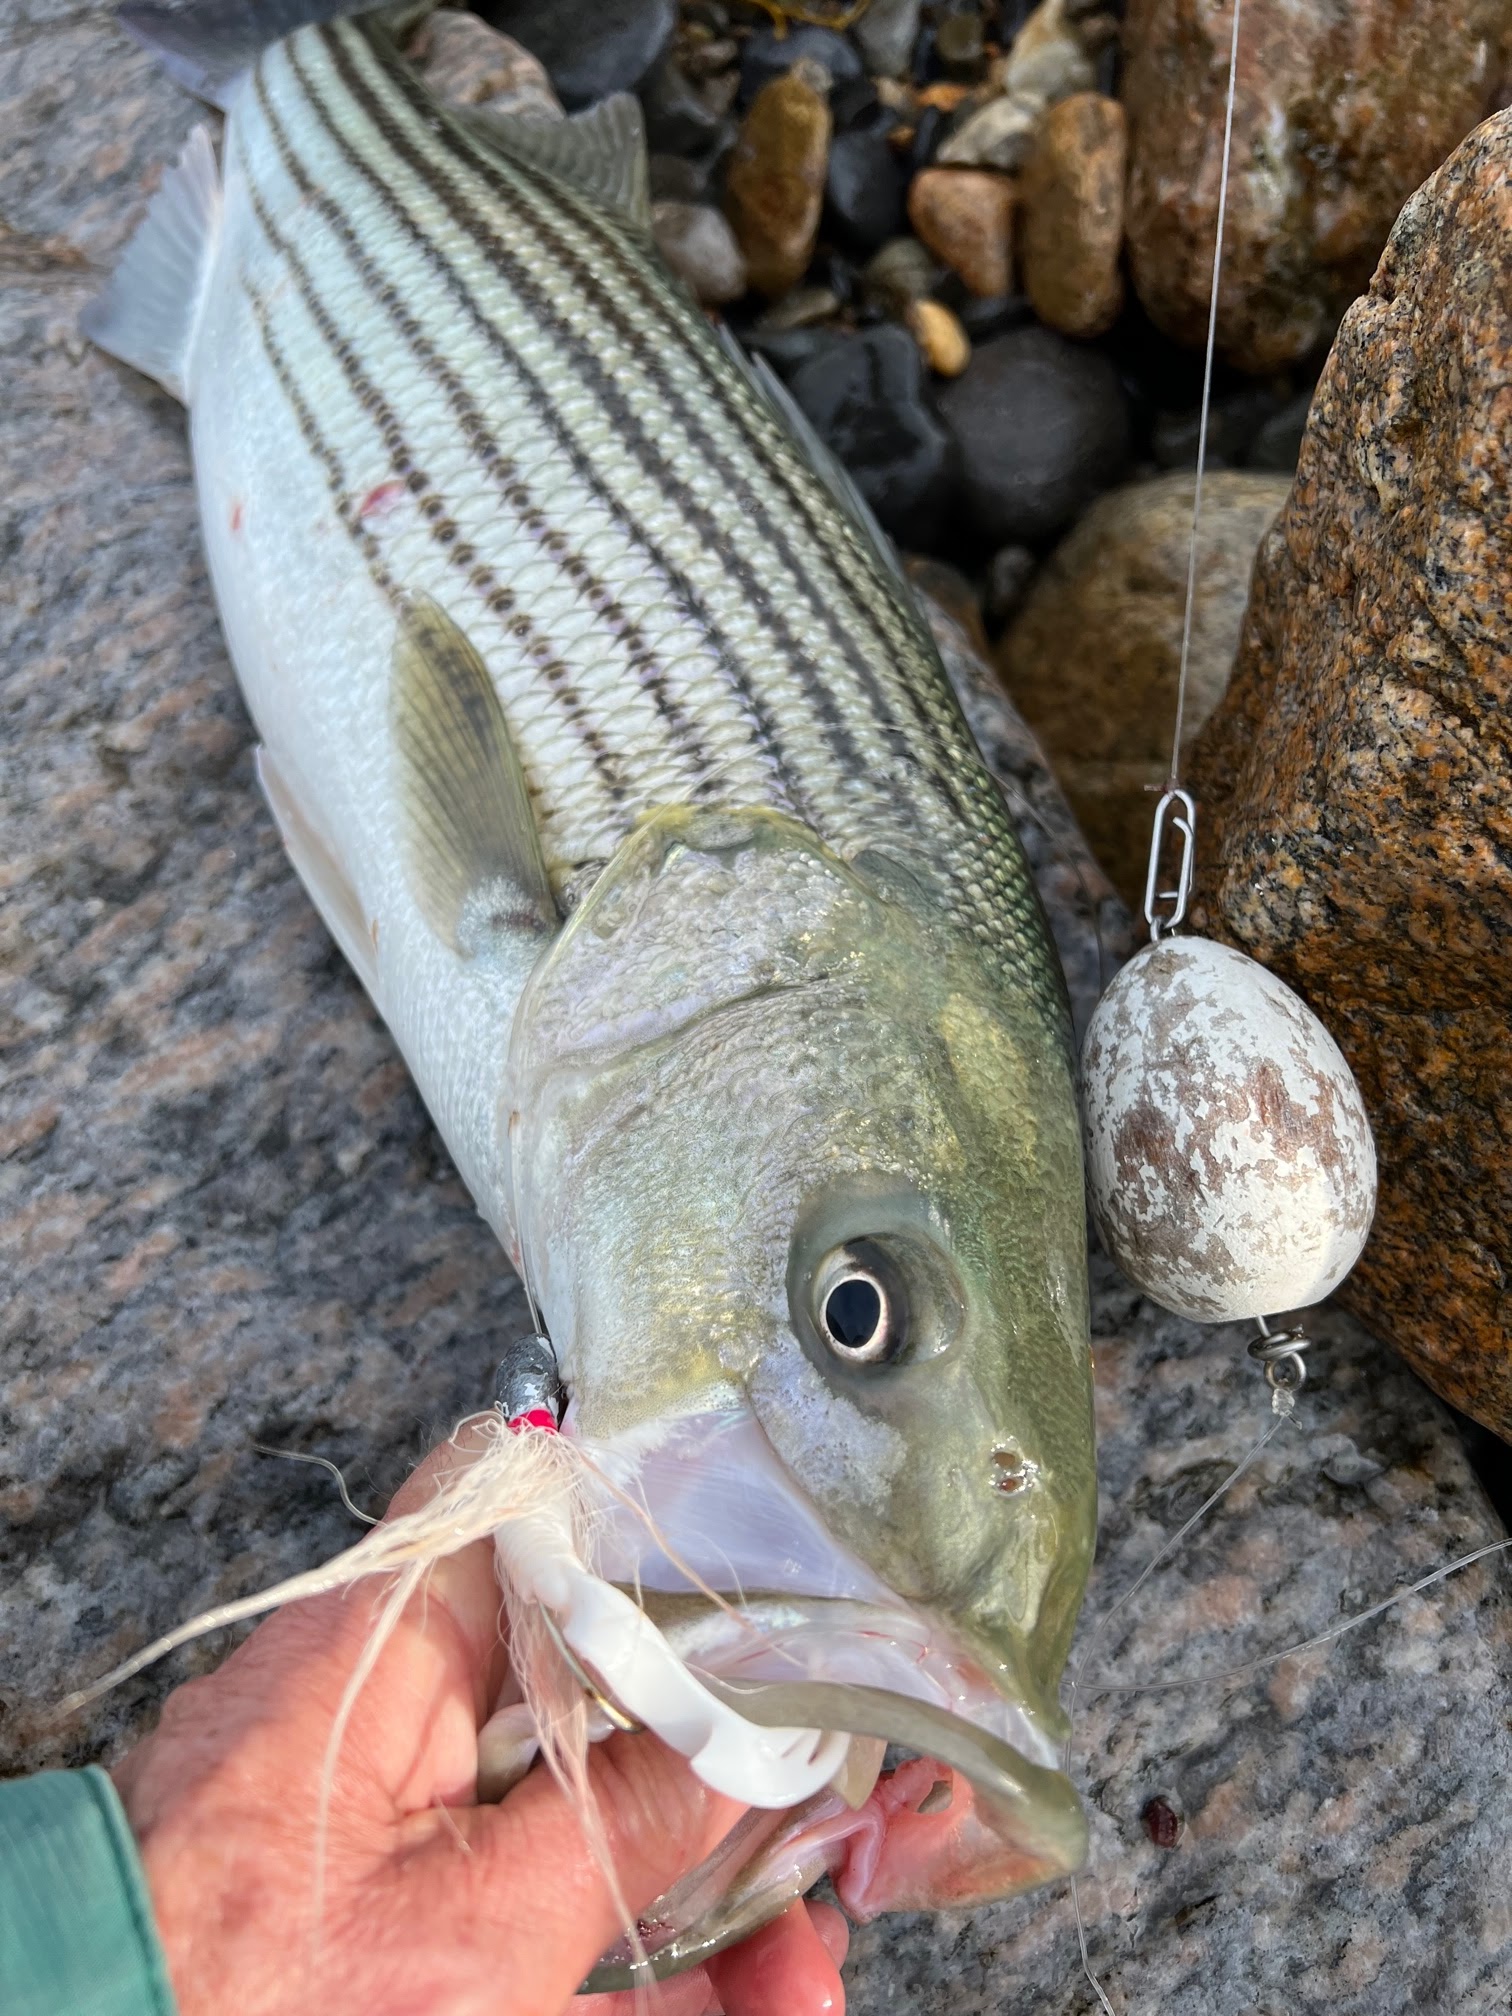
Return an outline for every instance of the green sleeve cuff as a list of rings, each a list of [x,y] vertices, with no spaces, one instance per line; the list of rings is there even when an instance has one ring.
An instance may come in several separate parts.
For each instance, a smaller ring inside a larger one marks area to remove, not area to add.
[[[175,2005],[136,1846],[119,1799],[107,1772],[93,1766],[83,1771],[55,1771],[0,1784],[0,2010],[7,2016],[175,2016]]]

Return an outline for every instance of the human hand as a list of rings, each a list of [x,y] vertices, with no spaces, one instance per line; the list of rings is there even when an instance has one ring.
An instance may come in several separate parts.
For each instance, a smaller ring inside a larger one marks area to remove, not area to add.
[[[294,1605],[270,1617],[214,1674],[184,1685],[168,1699],[158,1729],[116,1766],[115,1781],[139,1846],[181,2016],[486,2016],[557,2016],[622,1927],[572,1810],[544,1768],[532,1772],[497,1805],[477,1804],[478,1738],[507,1668],[491,1549],[481,1542],[439,1562],[382,1651],[356,1702],[337,1762],[317,1880],[320,1785],[331,1728],[382,1598],[370,1584]],[[743,1810],[703,1787],[684,1762],[651,1735],[615,1736],[593,1747],[589,1771],[622,1887],[632,1909],[640,1909],[703,1859]],[[657,1992],[655,2016],[841,2016],[845,2001],[838,1970],[848,1936],[838,1912],[797,1903],[759,1934]],[[461,1458],[450,1443],[432,1454],[396,1497],[391,1511],[414,1510]],[[629,1995],[577,2002],[581,2016],[630,2016]]]

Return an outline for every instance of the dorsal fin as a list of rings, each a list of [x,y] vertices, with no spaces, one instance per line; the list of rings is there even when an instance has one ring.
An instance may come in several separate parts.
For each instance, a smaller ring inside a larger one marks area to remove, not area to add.
[[[651,232],[648,168],[643,119],[638,101],[628,93],[616,93],[584,112],[559,120],[490,113],[485,105],[450,115],[475,139],[576,189],[648,238]]]
[[[103,349],[161,384],[180,401],[188,404],[190,364],[222,211],[220,181],[208,127],[195,126],[174,166],[166,172],[146,214],[102,292],[86,305],[79,322],[83,333]]]
[[[476,958],[554,936],[560,920],[544,861],[526,780],[495,688],[481,657],[451,617],[427,597],[415,597],[402,605],[392,659],[391,712],[406,868],[411,891],[431,930],[465,958]]]
[[[903,589],[911,606],[917,601],[896,549],[879,524],[871,508],[846,469],[818,433],[785,384],[764,357],[747,353],[725,323],[719,324],[719,335],[728,356],[788,427],[811,466],[872,547],[881,563]]]

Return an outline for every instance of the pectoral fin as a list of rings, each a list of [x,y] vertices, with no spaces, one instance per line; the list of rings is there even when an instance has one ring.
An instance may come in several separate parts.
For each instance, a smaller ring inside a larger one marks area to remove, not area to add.
[[[560,918],[547,873],[528,788],[499,697],[481,657],[454,621],[429,598],[416,597],[402,607],[393,656],[391,707],[406,869],[412,895],[431,929],[465,959],[518,950],[522,939],[545,943],[559,928]]]

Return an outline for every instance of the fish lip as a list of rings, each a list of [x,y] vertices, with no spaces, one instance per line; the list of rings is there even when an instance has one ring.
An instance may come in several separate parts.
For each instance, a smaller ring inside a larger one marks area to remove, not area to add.
[[[1087,1826],[1081,1802],[1059,1763],[1043,1762],[965,1715],[892,1689],[808,1680],[732,1682],[703,1659],[689,1657],[689,1667],[714,1696],[762,1727],[803,1726],[902,1743],[929,1768],[920,1781],[925,1788],[958,1775],[969,1785],[969,1803],[1015,1871],[1012,1880],[993,1886],[992,1896],[1002,1899],[1076,1872],[1087,1858]],[[893,1819],[889,1789],[911,1765],[879,1779],[858,1815],[829,1787],[784,1814],[754,1810],[698,1869],[649,1907],[639,1923],[654,1978],[662,1980],[697,1965],[759,1929],[828,1872],[852,1916],[868,1917],[891,1906],[865,1902],[871,1870],[878,1864]],[[629,1988],[646,1979],[623,1948],[605,1956],[582,1987],[585,1994]],[[719,1879],[728,1859],[728,1882],[703,1909],[695,1906]],[[980,1694],[996,1693],[987,1675],[959,1654],[957,1663],[980,1674]],[[915,1614],[899,1603],[895,1614],[914,1622]],[[676,1921],[692,1905],[697,1912],[685,1926]],[[665,1928],[671,1934],[658,1945],[654,1935]],[[745,1840],[755,1844],[742,1859]]]
[[[864,1893],[882,1853],[891,1819],[889,1788],[914,1766],[907,1764],[880,1778],[857,1814],[829,1788],[784,1814],[752,1810],[699,1868],[647,1908],[639,1923],[653,1978],[663,1980],[701,1963],[757,1931],[828,1872],[851,1915],[867,1918],[890,1905],[868,1906]],[[927,1790],[957,1772],[968,1779],[976,1807],[986,1807],[990,1825],[1017,1873],[993,1892],[999,1900],[1077,1872],[1087,1857],[1087,1827],[1081,1804],[1067,1776],[945,1710],[928,1710],[937,1740],[915,1760],[928,1768],[914,1779]],[[920,1702],[885,1690],[807,1682],[737,1685],[701,1671],[700,1678],[721,1700],[768,1727],[795,1721],[887,1739],[901,1711],[916,1735]],[[633,1964],[625,1941],[591,1972],[580,1993],[599,1993],[634,1987],[647,1976]],[[916,1797],[900,1809],[921,1817],[925,1801]],[[697,1899],[721,1884],[707,1909],[696,1909]],[[697,1913],[679,1930],[676,1920],[692,1906]],[[654,1935],[665,1927],[672,1934],[657,1945]],[[852,1859],[863,1865],[852,1877]]]

